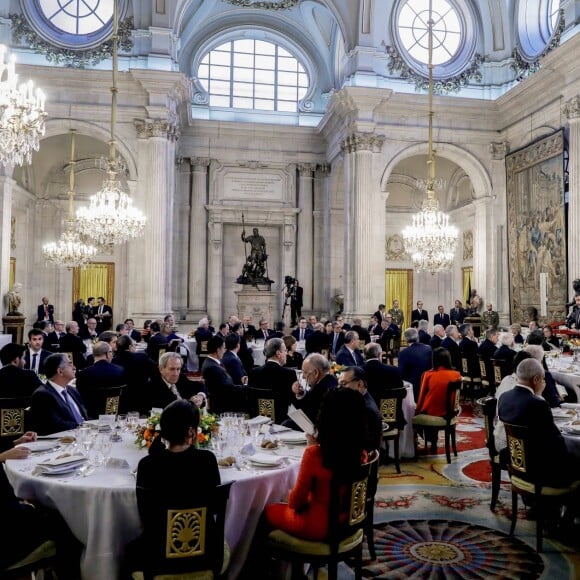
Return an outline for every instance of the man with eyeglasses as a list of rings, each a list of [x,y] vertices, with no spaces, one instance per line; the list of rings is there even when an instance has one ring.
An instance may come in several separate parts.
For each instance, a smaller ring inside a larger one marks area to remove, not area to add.
[[[76,382],[77,389],[86,405],[88,414],[90,418],[98,418],[99,412],[97,407],[99,399],[98,390],[125,385],[125,376],[123,368],[112,363],[113,351],[111,345],[103,341],[99,341],[93,347],[93,357],[94,363],[77,373]]]
[[[580,473],[578,463],[573,461],[567,450],[565,441],[555,423],[550,407],[542,395],[546,385],[543,366],[538,360],[532,358],[521,361],[516,370],[516,384],[514,388],[502,394],[498,402],[498,411],[499,419],[504,423],[527,427],[533,447],[538,452],[534,455],[538,458],[539,475],[542,479],[542,483],[546,485],[566,485],[579,477]],[[507,448],[501,451],[507,460]]]
[[[337,384],[341,388],[347,388],[359,392],[363,397],[367,411],[368,436],[366,445],[367,451],[379,450],[382,442],[382,421],[379,410],[375,401],[367,389],[366,375],[363,369],[358,366],[352,366],[346,368],[341,374]]]

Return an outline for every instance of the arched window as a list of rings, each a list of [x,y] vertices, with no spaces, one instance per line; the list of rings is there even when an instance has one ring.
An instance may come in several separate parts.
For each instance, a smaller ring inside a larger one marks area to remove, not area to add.
[[[110,36],[112,30],[113,0],[21,0],[21,6],[28,21],[38,35],[50,44],[64,48],[81,49],[93,48],[97,46]],[[125,0],[119,0],[119,14],[125,13]]]
[[[540,57],[558,27],[560,15],[560,0],[519,0],[517,8],[517,27],[519,47],[523,57],[529,61],[533,61]]]
[[[200,61],[197,72],[197,78],[209,96],[209,106],[230,108],[288,112],[298,112],[299,103],[306,95],[309,85],[308,75],[304,67],[294,55],[280,45],[267,41],[249,38],[244,38],[225,42],[207,52]]]

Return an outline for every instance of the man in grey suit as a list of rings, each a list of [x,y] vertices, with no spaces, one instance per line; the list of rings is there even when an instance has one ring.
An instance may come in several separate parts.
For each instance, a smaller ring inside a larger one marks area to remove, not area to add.
[[[398,367],[401,373],[402,379],[411,382],[413,386],[415,401],[418,400],[422,374],[427,370],[432,369],[432,349],[427,345],[420,343],[418,337],[418,331],[414,328],[407,328],[404,334],[405,340],[409,346],[400,351],[398,359]]]

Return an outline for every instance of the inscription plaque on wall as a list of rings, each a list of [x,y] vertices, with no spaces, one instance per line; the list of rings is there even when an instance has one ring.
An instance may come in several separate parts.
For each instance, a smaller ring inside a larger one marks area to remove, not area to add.
[[[287,174],[283,172],[258,172],[254,170],[249,170],[237,169],[228,171],[223,176],[223,199],[228,200],[237,200],[245,198],[251,195],[254,201],[284,201],[285,195]]]

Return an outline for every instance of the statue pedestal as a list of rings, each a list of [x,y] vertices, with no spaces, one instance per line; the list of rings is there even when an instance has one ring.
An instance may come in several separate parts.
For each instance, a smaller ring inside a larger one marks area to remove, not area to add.
[[[258,323],[260,319],[264,319],[268,321],[269,328],[273,328],[274,322],[280,320],[280,307],[279,302],[280,298],[279,293],[268,290],[268,286],[264,286],[264,290],[251,286],[249,286],[239,291],[235,291],[237,298],[237,306],[238,316],[240,319],[245,315],[252,315],[253,323],[258,329]]]
[[[7,315],[2,318],[4,333],[12,335],[12,342],[19,344],[24,344],[23,340],[24,332],[24,328],[26,317],[22,316],[9,316]]]

